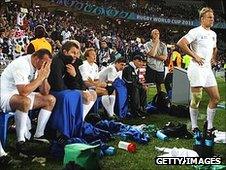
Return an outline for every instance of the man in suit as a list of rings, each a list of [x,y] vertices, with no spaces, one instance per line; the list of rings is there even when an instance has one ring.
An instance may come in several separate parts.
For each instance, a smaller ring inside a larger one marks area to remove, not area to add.
[[[146,91],[147,90],[145,86],[143,86],[141,82],[139,80],[139,69],[143,66],[144,62],[143,64],[144,57],[142,53],[138,53],[134,55],[133,59],[124,69],[122,75],[123,80],[126,82],[126,86],[128,91],[128,96],[131,115],[135,117],[137,116],[139,117],[143,117],[145,113],[144,108],[146,104],[146,100],[147,96]]]

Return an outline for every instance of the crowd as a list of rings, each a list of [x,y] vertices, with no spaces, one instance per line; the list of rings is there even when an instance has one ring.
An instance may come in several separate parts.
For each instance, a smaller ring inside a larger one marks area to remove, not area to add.
[[[1,64],[9,64],[3,61],[14,60],[4,72],[2,76],[4,81],[15,79],[14,86],[2,86],[3,92],[13,90],[3,104],[7,105],[4,110],[14,106],[18,141],[18,148],[22,147],[28,134],[26,130],[27,114],[28,110],[32,108],[41,108],[38,119],[37,131],[35,133],[34,140],[45,141],[44,130],[53,108],[57,97],[53,95],[49,95],[49,91],[61,91],[71,89],[76,89],[81,92],[83,112],[82,115],[82,121],[84,121],[86,116],[97,99],[101,95],[101,101],[110,119],[117,119],[117,115],[113,112],[116,99],[116,93],[112,83],[119,77],[124,80],[128,93],[130,111],[132,117],[145,117],[145,108],[147,101],[147,93],[148,83],[156,83],[157,92],[161,92],[164,79],[165,65],[169,66],[169,72],[172,73],[173,67],[176,66],[182,67],[183,62],[185,66],[190,62],[184,61],[187,56],[173,46],[171,49],[167,48],[165,36],[167,32],[152,29],[145,35],[138,36],[139,29],[133,32],[127,25],[123,26],[115,21],[110,21],[103,23],[94,24],[88,19],[73,15],[69,12],[51,12],[38,8],[29,9],[28,13],[20,13],[20,6],[14,3],[10,3],[2,7],[0,21],[0,50]],[[38,94],[32,91],[40,87]],[[141,69],[146,69],[145,74],[142,73]],[[160,38],[162,34],[165,39]],[[167,91],[171,90],[169,85]],[[16,68],[15,73],[12,67]],[[31,93],[28,97],[24,96]]]
[[[174,5],[169,5],[170,1],[162,0],[156,0],[152,1],[144,0],[139,0],[125,1],[122,5],[121,1],[115,0],[117,1],[109,0],[104,0],[100,1],[92,0],[87,0],[86,2],[91,4],[105,7],[109,7],[115,9],[127,11],[137,13],[141,15],[153,16],[160,17],[166,17],[184,19],[184,18],[194,20],[198,17],[197,13],[203,6],[207,6],[206,2],[202,1],[193,1],[189,3],[177,1],[174,2]],[[221,15],[219,12],[219,14],[214,17],[216,17],[216,21],[220,22],[224,22],[225,20],[222,13]]]

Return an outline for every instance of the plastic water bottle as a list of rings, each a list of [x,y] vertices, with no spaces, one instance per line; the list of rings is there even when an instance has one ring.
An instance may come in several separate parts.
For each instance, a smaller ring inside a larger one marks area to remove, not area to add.
[[[136,151],[136,144],[132,143],[124,142],[125,141],[121,141],[118,143],[118,147],[122,149],[129,151],[127,152],[132,152],[132,153]]]
[[[163,140],[163,141],[168,139],[168,138],[165,134],[160,131],[162,130],[158,130],[156,133],[156,137],[157,137],[162,140]]]
[[[116,154],[116,149],[113,147],[112,146],[108,147],[105,151],[104,149],[104,154],[110,156],[112,156]]]

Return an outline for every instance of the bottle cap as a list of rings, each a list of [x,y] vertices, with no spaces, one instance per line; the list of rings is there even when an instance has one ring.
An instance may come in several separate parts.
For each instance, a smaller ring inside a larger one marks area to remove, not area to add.
[[[135,152],[136,150],[136,145],[132,143],[130,143],[127,147],[128,152]]]

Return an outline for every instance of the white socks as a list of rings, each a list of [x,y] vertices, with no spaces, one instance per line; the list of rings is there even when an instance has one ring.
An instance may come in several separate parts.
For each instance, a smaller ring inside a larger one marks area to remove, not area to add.
[[[198,109],[194,109],[190,107],[189,108],[190,112],[190,116],[192,128],[193,129],[199,126],[197,124],[198,115],[199,111],[198,113]]]
[[[51,114],[51,111],[45,110],[46,109],[41,109],[38,116],[38,121],[35,135],[33,136],[36,137],[40,137],[44,135],[44,131],[47,123]]]
[[[207,120],[208,124],[207,129],[212,129],[213,127],[213,122],[216,111],[216,108],[212,109],[209,108],[209,105],[207,108]]]
[[[115,95],[109,95],[111,96],[107,95],[103,95],[101,100],[104,107],[109,115],[109,116],[113,116],[114,114],[114,109],[115,99]]]
[[[94,105],[95,101],[89,101],[91,102],[87,105],[88,104],[83,104],[83,120],[84,122],[85,118],[89,111],[92,107]]]
[[[109,99],[111,103],[111,108],[112,114],[111,114],[113,117],[114,113],[115,99],[116,98],[115,95],[111,95],[110,94]]]
[[[2,146],[1,141],[0,142],[0,157],[4,156],[8,155],[7,154],[4,150]]]
[[[20,111],[21,110],[16,110],[15,113],[15,120],[16,126],[17,140],[20,141],[25,141],[25,135],[27,131],[27,123],[28,113]]]

